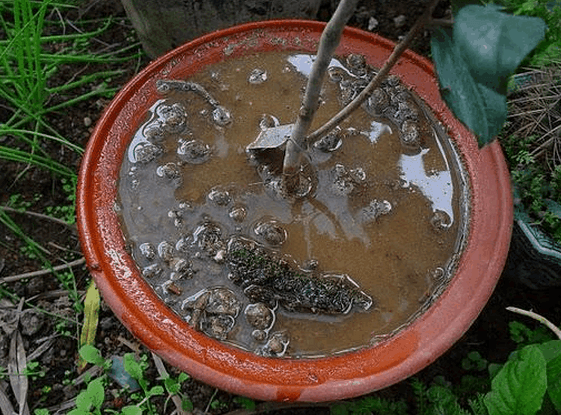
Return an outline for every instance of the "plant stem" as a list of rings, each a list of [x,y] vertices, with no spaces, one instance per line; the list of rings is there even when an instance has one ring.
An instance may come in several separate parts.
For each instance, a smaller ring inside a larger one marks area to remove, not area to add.
[[[381,83],[389,73],[392,68],[397,62],[403,53],[409,46],[417,34],[431,19],[433,11],[440,0],[431,0],[428,6],[405,37],[397,44],[392,53],[384,65],[376,75],[358,96],[320,128],[309,135],[306,140],[308,143],[318,139],[329,132],[337,126],[363,103]]]
[[[552,330],[557,337],[561,340],[561,330],[554,324],[544,317],[536,313],[518,308],[514,307],[507,307],[506,309],[509,311],[532,318],[547,326],[551,330]]]
[[[342,33],[346,23],[354,11],[358,0],[341,0],[334,14],[323,31],[319,43],[317,56],[312,67],[311,73],[308,79],[304,100],[290,138],[287,142],[283,168],[283,173],[287,189],[291,194],[296,187],[290,183],[295,181],[290,179],[298,175],[301,164],[302,155],[307,149],[306,135],[309,129],[316,111],[319,105],[319,98],[324,77],[335,50],[339,44]]]

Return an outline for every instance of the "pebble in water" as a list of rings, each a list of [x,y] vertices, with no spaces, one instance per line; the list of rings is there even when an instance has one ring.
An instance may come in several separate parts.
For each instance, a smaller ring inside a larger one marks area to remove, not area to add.
[[[232,291],[223,287],[204,290],[190,297],[183,302],[181,308],[188,313],[187,319],[193,328],[219,340],[225,340],[235,324],[235,320],[241,309],[241,303]]]
[[[208,199],[216,205],[219,206],[226,206],[232,202],[232,198],[229,193],[228,191],[220,189],[221,188],[215,188],[210,191],[208,195]]]
[[[364,219],[368,222],[377,220],[380,216],[389,214],[391,212],[392,206],[390,202],[386,200],[372,200],[368,206],[362,209],[362,215]]]
[[[181,184],[181,172],[178,165],[172,162],[170,162],[163,165],[158,166],[156,170],[156,174],[161,177],[165,178],[173,182],[177,185]]]
[[[162,153],[162,149],[160,147],[148,142],[143,142],[139,144],[134,148],[134,157],[136,162],[141,163],[148,163],[152,161],[158,157]]]
[[[261,355],[267,357],[280,357],[284,356],[289,346],[290,340],[286,332],[274,332],[271,336],[267,343],[263,347],[256,349],[256,354]]]
[[[141,253],[144,257],[145,258],[150,261],[154,259],[156,256],[156,251],[152,244],[148,243],[143,243],[139,245],[139,249]]]
[[[452,220],[449,214],[444,211],[440,210],[435,210],[432,217],[430,221],[431,225],[433,226],[435,230],[440,231],[448,229],[452,225]]]
[[[158,277],[162,274],[163,270],[159,264],[152,264],[148,266],[147,266],[142,269],[142,274],[144,278],[148,278],[149,279]]]
[[[191,140],[187,141],[183,140],[179,140],[179,145],[177,149],[177,153],[180,159],[185,162],[191,164],[201,164],[209,160],[211,155],[211,151],[210,146],[203,142],[199,140]]]
[[[232,117],[230,111],[228,111],[225,107],[221,106],[218,106],[213,110],[212,115],[213,121],[219,126],[225,126],[231,123],[232,121]]]
[[[164,139],[164,130],[161,121],[157,120],[149,124],[144,128],[143,134],[146,139],[152,143],[161,143]]]
[[[267,79],[267,75],[268,76],[266,71],[262,69],[257,68],[252,70],[248,78],[248,82],[253,85],[260,84],[264,83]]]
[[[250,325],[256,329],[264,331],[270,328],[274,323],[275,317],[274,312],[263,303],[254,303],[252,304],[248,304],[244,312],[245,317],[247,321]]]
[[[159,116],[162,121],[162,125],[165,131],[172,133],[179,133],[183,131],[186,127],[186,114],[185,109],[180,103],[175,103],[171,105],[167,105],[163,104],[157,107],[156,112]]]
[[[277,221],[271,220],[269,221],[261,222],[256,225],[254,229],[255,234],[261,238],[266,244],[274,246],[280,246],[286,241],[287,237],[287,232]]]
[[[338,128],[324,136],[320,139],[314,143],[314,147],[323,152],[328,153],[333,152],[337,150],[342,146],[343,142],[343,136],[342,131]]]
[[[244,221],[247,215],[247,208],[243,206],[233,206],[229,212],[229,217],[233,219],[235,221],[240,223]]]
[[[210,256],[214,257],[218,251],[224,248],[224,242],[221,240],[222,232],[221,228],[215,222],[207,221],[197,227],[193,234],[194,243],[196,243],[199,248]]]
[[[357,188],[365,185],[366,174],[362,168],[350,169],[339,163],[338,162],[330,172],[332,189],[333,193],[341,195],[350,195]]]
[[[175,251],[174,247],[170,242],[166,241],[161,241],[157,248],[158,254],[158,255],[162,260],[166,262],[170,262],[174,257],[174,253]]]

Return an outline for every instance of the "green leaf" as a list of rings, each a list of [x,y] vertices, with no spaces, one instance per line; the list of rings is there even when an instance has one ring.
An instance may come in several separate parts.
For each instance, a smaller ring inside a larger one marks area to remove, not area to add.
[[[557,346],[560,352],[556,357],[548,361],[547,366],[547,379],[548,385],[547,392],[550,399],[557,412],[561,414],[561,346]],[[561,341],[556,341],[557,343],[561,343]]]
[[[105,361],[101,355],[100,351],[92,345],[85,345],[79,349],[79,353],[80,357],[89,363],[99,366],[104,366]]]
[[[544,36],[546,27],[541,19],[523,16],[512,16],[501,12],[497,6],[468,5],[458,10],[453,29],[440,28],[436,30],[431,40],[432,55],[436,65],[442,96],[452,111],[478,138],[479,145],[482,146],[492,141],[499,132],[506,119],[507,113],[506,93],[508,78],[514,71],[528,52],[534,48]]]
[[[93,280],[92,280],[87,291],[85,300],[84,301],[84,321],[80,337],[80,346],[89,345],[94,345],[98,323],[100,302],[100,296]],[[85,368],[87,362],[85,359],[81,359],[78,363],[78,368],[81,369]]]
[[[178,393],[180,389],[180,385],[178,381],[177,380],[170,377],[166,377],[164,380],[164,385],[169,394],[176,394]]]
[[[154,396],[159,396],[164,394],[164,388],[161,386],[158,385],[153,387],[146,393],[146,397],[148,398]]]
[[[469,65],[475,81],[502,94],[506,94],[506,87],[509,77],[519,65],[526,55],[533,50],[544,37],[546,27],[544,21],[538,18],[526,16],[516,16],[501,12],[501,7],[493,4],[485,6],[468,5],[460,10],[455,20],[454,29],[454,39]]]
[[[99,409],[103,403],[105,399],[105,392],[103,384],[103,378],[97,378],[90,382],[87,387],[87,392],[90,398],[91,403],[94,407]]]
[[[141,367],[139,363],[135,359],[134,354],[130,353],[126,353],[124,357],[124,368],[135,380],[139,381],[143,379],[143,372]]]
[[[538,346],[531,345],[524,348],[507,362],[501,370],[495,377],[492,382],[491,392],[487,393],[483,399],[490,415],[534,415],[540,409],[547,387],[546,362]]]
[[[142,415],[142,410],[137,406],[128,406],[122,408],[121,413],[124,415]]]
[[[84,390],[80,392],[76,398],[76,402],[75,402],[77,410],[85,412],[87,414],[89,414],[90,409],[93,405],[92,400],[87,390]]]

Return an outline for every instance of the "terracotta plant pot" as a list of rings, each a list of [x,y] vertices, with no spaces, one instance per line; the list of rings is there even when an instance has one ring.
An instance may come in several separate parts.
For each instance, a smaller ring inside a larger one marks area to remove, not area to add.
[[[470,233],[455,274],[446,290],[429,309],[405,329],[372,347],[329,357],[312,359],[266,358],[225,345],[194,330],[160,300],[140,274],[127,250],[115,208],[119,171],[127,145],[149,108],[158,98],[154,80],[164,78],[183,79],[217,61],[259,52],[278,50],[315,53],[324,23],[289,20],[247,24],[207,35],[176,49],[152,63],[122,89],[102,116],[89,142],[80,171],[78,190],[78,222],[82,247],[90,270],[105,300],[123,323],[140,341],[174,366],[207,383],[227,391],[261,400],[294,401],[328,401],[357,396],[386,387],[409,377],[435,360],[466,332],[488,300],[501,273],[508,252],[512,222],[512,198],[508,172],[498,142],[479,150],[474,138],[453,116],[441,99],[431,63],[410,51],[406,52],[393,72],[427,102],[455,142],[469,176],[471,188]],[[369,33],[347,28],[337,52],[341,57],[351,53],[363,54],[371,66],[380,67],[394,48],[391,42]]]

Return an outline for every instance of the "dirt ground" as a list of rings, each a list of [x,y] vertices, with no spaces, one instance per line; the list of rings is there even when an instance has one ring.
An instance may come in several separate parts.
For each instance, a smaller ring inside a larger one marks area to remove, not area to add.
[[[77,339],[75,328],[54,315],[79,323],[82,318],[73,308],[66,290],[62,289],[60,281],[50,274],[20,279],[14,276],[37,270],[38,262],[22,254],[22,242],[0,224],[0,367],[6,367],[14,319],[19,315],[21,332],[27,354],[42,348],[42,353],[35,358],[45,370],[44,376],[31,377],[28,402],[32,411],[34,407],[50,408],[51,413],[67,413],[64,403],[74,398],[81,387],[69,385],[63,380],[76,378]],[[489,302],[471,328],[449,351],[416,376],[429,384],[436,376],[443,376],[450,382],[458,382],[467,372],[461,368],[461,360],[471,351],[478,351],[491,362],[503,362],[516,345],[509,339],[508,322],[520,319],[505,310],[508,305],[536,311],[552,321],[561,323],[561,289],[541,291],[529,289],[517,281],[515,273],[505,272]],[[47,207],[68,204],[60,180],[37,168],[0,161],[0,204],[7,205],[10,195],[18,194],[20,199],[28,203],[28,211],[44,212]],[[400,2],[365,0],[361,2],[350,24],[382,35],[395,41],[407,32],[420,8],[418,1],[410,0]],[[75,228],[38,217],[13,212],[9,215],[33,238],[49,252],[47,256],[54,266],[80,259],[80,249]],[[85,146],[94,125],[109,100],[105,98],[97,98],[80,104],[67,111],[53,115],[49,121],[64,135]],[[131,352],[147,352],[119,322],[108,307],[102,305],[96,345],[105,357],[118,356]],[[114,15],[117,23],[110,32],[101,35],[99,47],[103,44],[124,44],[135,40],[133,30],[118,1],[89,1],[82,9],[74,12],[90,18]],[[234,401],[234,396],[190,378],[184,385],[184,393],[191,398],[197,413],[225,414],[239,409],[240,405]],[[406,381],[379,392],[378,396],[413,402],[412,388]],[[147,57],[121,65],[125,72],[110,82],[116,86],[122,85],[149,62]],[[81,161],[74,153],[62,151],[57,144],[44,149],[55,158],[77,170]],[[274,414],[315,414],[330,413],[327,406],[306,408],[276,408],[267,413]],[[76,266],[74,270],[79,295],[84,295],[89,275],[83,266]],[[426,56],[430,54],[429,34],[427,30],[414,44],[413,49]],[[6,295],[1,297],[7,291],[27,300],[20,314],[17,310],[17,304]],[[65,67],[58,72],[57,77],[70,79],[77,68]],[[6,119],[13,110],[0,101],[0,120]],[[326,20],[332,7],[328,1],[317,19]],[[448,11],[445,3],[436,10],[439,17],[444,17]],[[210,408],[209,403],[214,397],[224,404],[218,408]],[[0,137],[0,143],[6,146],[14,143],[10,137]],[[158,375],[152,365],[147,373],[154,380]],[[52,97],[53,103],[70,98],[64,96]],[[0,388],[7,388],[7,382],[0,377]],[[36,306],[51,313],[38,312],[29,305]],[[52,392],[44,394],[43,386],[50,386]],[[70,14],[69,19],[78,17]]]

